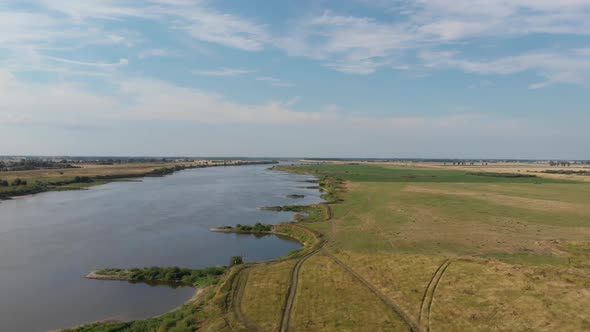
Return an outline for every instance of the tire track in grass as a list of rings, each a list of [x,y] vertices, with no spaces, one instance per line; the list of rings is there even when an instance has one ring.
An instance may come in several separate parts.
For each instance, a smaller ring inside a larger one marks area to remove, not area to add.
[[[281,318],[279,322],[278,331],[283,332],[288,331],[289,327],[290,319],[293,311],[294,301],[296,296],[299,278],[301,267],[305,262],[305,261],[319,252],[328,242],[324,240],[320,240],[319,245],[314,249],[302,256],[297,262],[294,266],[291,272],[289,285],[286,298],[282,309]]]
[[[237,320],[243,324],[247,331],[260,331],[260,328],[246,316],[243,312],[241,304],[244,292],[247,282],[249,274],[249,268],[244,268],[237,273],[232,282],[232,288],[226,299],[226,312],[231,312]],[[238,327],[230,325],[228,320],[226,320],[226,324],[230,327],[231,330],[240,330]]]
[[[428,332],[430,332],[431,326],[431,314],[432,306],[436,290],[445,272],[452,262],[452,260],[448,260],[444,266],[440,271],[439,275],[432,289],[432,292],[429,300],[427,313],[428,315],[426,330]]]
[[[397,314],[408,326],[411,331],[416,332],[420,332],[421,330],[418,324],[403,310],[401,306],[384,294],[347,265],[332,254],[328,252],[324,251],[324,254],[329,257],[342,268],[350,274],[359,282],[365,286],[369,291],[375,295],[385,304]]]
[[[449,257],[441,263],[433,274],[424,292],[422,297],[418,321],[419,326],[428,332],[430,331],[430,320],[432,304],[434,299],[435,292],[441,279],[449,265],[453,262]]]

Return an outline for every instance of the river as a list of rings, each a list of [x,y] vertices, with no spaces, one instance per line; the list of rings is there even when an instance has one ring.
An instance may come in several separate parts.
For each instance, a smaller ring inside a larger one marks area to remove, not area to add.
[[[218,265],[227,265],[231,256],[240,255],[247,261],[267,260],[281,256],[299,247],[299,243],[274,236],[260,237],[209,232],[208,228],[234,224],[273,223],[290,220],[293,214],[289,212],[258,211],[256,207],[293,204],[307,204],[321,201],[317,190],[301,188],[311,184],[303,182],[311,177],[268,170],[268,165],[233,167],[220,167],[186,170],[161,178],[147,178],[139,182],[116,182],[80,191],[52,192],[0,202],[0,331],[48,331],[105,319],[132,320],[158,315],[177,307],[194,295],[194,289],[187,287],[174,289],[164,286],[153,286],[123,282],[90,280],[82,278],[87,272],[99,268],[113,267],[176,266],[199,268]],[[287,198],[288,194],[304,194],[304,199]]]

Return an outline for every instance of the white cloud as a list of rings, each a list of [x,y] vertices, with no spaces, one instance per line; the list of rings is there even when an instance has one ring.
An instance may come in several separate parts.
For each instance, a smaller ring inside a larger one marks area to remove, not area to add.
[[[140,52],[138,55],[139,58],[142,59],[153,57],[167,57],[172,55],[175,53],[165,48],[151,48],[153,49],[148,49]]]
[[[565,51],[556,51],[534,52],[511,56],[507,56],[490,60],[470,60],[459,58],[454,52],[433,52],[425,51],[420,53],[421,60],[424,60],[427,66],[457,68],[470,73],[505,75],[529,71],[534,72],[545,79],[545,81],[531,84],[529,88],[536,89],[559,83],[580,84],[584,84],[590,77],[590,49],[585,48]]]
[[[415,53],[436,52],[442,49],[459,51],[468,46],[480,46],[484,43],[499,45],[506,39],[520,38],[539,33],[553,35],[590,36],[590,0],[392,0],[359,0],[357,2],[386,9],[380,18],[349,15],[333,10],[327,10],[318,15],[297,13],[277,26],[215,8],[215,2],[200,0],[99,0],[87,1],[51,0],[33,0],[41,9],[31,12],[0,10],[0,48],[12,62],[10,67],[33,68],[49,68],[54,71],[75,72],[66,66],[79,66],[83,64],[61,62],[64,66],[57,68],[55,63],[46,63],[48,51],[81,48],[90,45],[124,45],[130,48],[144,42],[150,44],[148,49],[137,53],[139,58],[154,56],[167,56],[176,51],[161,47],[157,41],[136,31],[115,28],[105,29],[111,21],[124,26],[125,20],[137,19],[146,20],[189,37],[198,44],[211,43],[250,52],[259,51],[273,47],[283,50],[289,55],[314,59],[326,67],[346,73],[357,74],[370,74],[382,68],[393,69],[423,67],[415,64]],[[532,64],[526,70],[540,70],[536,73],[547,78],[549,84],[562,83],[585,83],[586,75],[576,74],[574,65],[556,65]],[[468,69],[486,61],[485,66],[503,67],[508,58],[512,62],[530,60],[557,63],[557,59],[543,60],[511,54],[509,49],[504,56],[490,59],[475,58],[468,63],[448,66],[482,74],[496,74],[502,70]],[[91,74],[100,75],[99,70],[112,69],[125,63],[110,64],[99,59]],[[228,71],[196,71],[197,74],[213,76],[234,76],[242,73]],[[574,49],[553,51],[555,57],[566,58]],[[579,69],[585,73],[584,60],[578,60],[573,64],[583,66]],[[531,87],[545,86],[547,82],[533,83]],[[8,3],[19,4],[18,0],[8,0]]]
[[[273,77],[269,76],[263,76],[255,78],[257,81],[261,81],[266,82],[276,87],[292,87],[293,85],[292,83],[286,82],[278,78]]]
[[[358,0],[370,6],[379,6],[392,15],[389,19],[378,20],[368,17],[342,15],[331,11],[325,12],[321,15],[299,21],[288,35],[277,42],[278,46],[287,50],[289,54],[322,60],[327,66],[346,73],[366,74],[371,73],[381,67],[398,67],[404,56],[413,52],[444,47],[459,49],[467,45],[474,45],[506,39],[523,37],[536,33],[553,34],[590,35],[590,0],[568,0],[564,1],[540,0],[387,0],[374,1]]]
[[[337,156],[360,157],[413,157],[418,156],[435,157],[547,157],[547,146],[551,145],[555,155],[581,156],[585,153],[582,146],[564,142],[588,140],[586,130],[572,130],[572,124],[539,122],[534,119],[509,117],[473,112],[466,112],[427,116],[408,116],[375,115],[347,112],[332,104],[312,112],[295,110],[297,99],[246,104],[237,102],[223,95],[155,80],[117,77],[114,96],[105,95],[83,86],[64,83],[32,83],[19,80],[9,73],[0,71],[0,129],[20,139],[0,142],[6,153],[59,154],[90,154],[98,152],[105,154],[162,154],[195,155],[212,154]],[[182,128],[199,128],[196,130],[176,130],[175,122],[182,122]],[[84,144],[75,143],[81,136],[89,138]],[[154,122],[162,125],[162,121],[170,121],[170,125],[154,127]],[[559,149],[560,143],[568,147],[567,153]],[[100,129],[90,134],[86,128]],[[584,121],[578,121],[578,127],[583,127]]]
[[[227,68],[223,68],[215,70],[196,70],[190,71],[195,75],[201,76],[224,77],[233,77],[242,75],[257,72],[254,70],[245,69]]]
[[[89,62],[66,59],[55,57],[45,56],[45,58],[54,61],[67,64],[79,66],[84,66],[102,68],[107,69],[111,68],[115,68],[128,65],[129,61],[123,58],[116,63]]]
[[[415,131],[467,129],[476,126],[491,128],[515,126],[513,122],[490,119],[488,115],[463,113],[438,116],[374,116],[345,112],[333,104],[314,111],[298,111],[293,109],[299,98],[283,101],[268,101],[256,104],[243,104],[232,100],[223,95],[189,87],[183,87],[163,81],[146,79],[126,79],[119,77],[115,84],[116,92],[114,96],[100,94],[82,86],[70,84],[31,83],[19,80],[9,73],[0,71],[0,124],[49,124],[68,123],[72,125],[104,125],[117,121],[137,121],[154,120],[185,121],[210,124],[291,125],[319,126],[318,128],[338,127],[347,128],[367,128],[392,130]]]
[[[55,125],[72,124],[86,125],[92,124],[98,119],[112,118],[119,108],[119,103],[111,97],[99,95],[79,85],[68,83],[34,83],[21,81],[14,77],[11,73],[0,71],[0,123],[19,124],[51,124]]]

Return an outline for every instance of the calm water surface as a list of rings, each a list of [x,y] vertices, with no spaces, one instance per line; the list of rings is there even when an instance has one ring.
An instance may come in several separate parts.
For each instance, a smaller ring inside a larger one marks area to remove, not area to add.
[[[221,167],[187,170],[162,178],[148,178],[141,182],[118,182],[92,188],[86,191],[52,192],[0,203],[0,331],[47,331],[105,319],[139,319],[161,314],[176,307],[194,295],[194,289],[186,287],[174,289],[164,286],[153,287],[143,284],[131,284],[124,282],[87,280],[81,277],[91,270],[107,267],[180,266],[195,268],[226,264],[232,255],[242,255],[246,261],[273,259],[300,246],[295,242],[273,236],[259,238],[249,235],[214,233],[207,231],[211,227],[259,222],[272,223],[291,220],[292,213],[284,212],[258,211],[256,207],[276,205],[313,203],[321,201],[317,190],[298,188],[311,185],[303,182],[311,177],[267,170],[268,166]],[[288,194],[305,194],[303,199],[287,199]]]

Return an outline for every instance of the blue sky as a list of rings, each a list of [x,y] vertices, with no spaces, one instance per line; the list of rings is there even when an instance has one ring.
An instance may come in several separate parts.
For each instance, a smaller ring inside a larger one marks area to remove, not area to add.
[[[590,159],[590,111],[590,0],[358,0],[338,1],[284,0],[280,1],[194,0],[5,0],[0,3],[0,154],[87,155],[386,157],[529,158]]]

